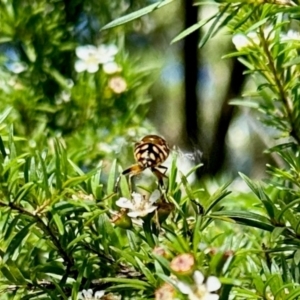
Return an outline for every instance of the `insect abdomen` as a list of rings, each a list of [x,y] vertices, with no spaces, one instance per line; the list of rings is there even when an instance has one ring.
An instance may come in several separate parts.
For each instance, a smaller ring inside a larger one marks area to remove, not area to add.
[[[150,143],[143,143],[141,142],[136,144],[134,152],[134,155],[138,163],[142,165],[142,166],[146,168],[155,167],[159,165],[166,160],[169,154],[169,150],[166,144],[162,143],[158,144]]]

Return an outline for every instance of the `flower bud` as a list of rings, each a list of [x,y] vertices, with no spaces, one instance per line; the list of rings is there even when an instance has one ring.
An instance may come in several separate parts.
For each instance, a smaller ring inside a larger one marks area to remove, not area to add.
[[[111,222],[113,223],[118,227],[122,228],[123,229],[131,229],[132,227],[132,222],[131,218],[127,215],[127,211],[126,209],[122,209],[112,217]]]

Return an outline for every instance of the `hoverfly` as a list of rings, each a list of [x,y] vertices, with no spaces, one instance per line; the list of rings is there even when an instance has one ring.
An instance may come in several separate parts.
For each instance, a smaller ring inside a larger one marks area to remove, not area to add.
[[[163,186],[163,177],[168,178],[165,174],[167,170],[167,167],[160,165],[169,157],[170,149],[166,141],[162,137],[155,135],[148,135],[143,137],[139,142],[135,143],[134,152],[134,157],[137,163],[124,170],[119,176],[116,182],[115,187],[116,192],[122,175],[129,175],[130,181],[131,177],[139,174],[146,169],[149,168],[152,172],[158,179],[159,186]]]

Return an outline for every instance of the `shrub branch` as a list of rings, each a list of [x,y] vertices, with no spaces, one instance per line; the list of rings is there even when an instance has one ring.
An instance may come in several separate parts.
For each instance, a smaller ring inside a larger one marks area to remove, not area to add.
[[[275,63],[272,55],[269,49],[267,40],[266,39],[262,28],[260,28],[260,31],[261,39],[264,51],[267,57],[270,72],[272,73],[275,83],[278,89],[279,95],[283,103],[286,110],[288,119],[291,127],[290,135],[296,140],[299,145],[300,143],[300,136],[298,132],[295,127],[295,123],[293,117],[293,105],[291,100],[286,93],[284,87],[282,83],[279,75],[277,71],[276,70]]]

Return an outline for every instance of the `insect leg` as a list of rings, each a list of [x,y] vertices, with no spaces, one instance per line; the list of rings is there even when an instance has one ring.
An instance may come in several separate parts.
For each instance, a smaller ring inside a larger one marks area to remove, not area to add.
[[[163,174],[163,177],[167,178],[167,176],[165,174],[168,169],[168,168],[162,165],[161,165],[156,168],[160,168],[164,170],[165,171],[160,172]]]
[[[143,171],[144,169],[143,167],[137,164],[135,164],[128,168],[123,171],[118,177],[115,184],[114,191],[115,192],[117,192],[121,177],[123,176],[121,175],[129,175],[129,187],[131,191],[131,178],[136,175],[137,175]]]
[[[159,169],[155,168],[151,168],[151,170],[158,179],[158,182],[159,186],[164,187],[163,178],[163,177],[167,178],[167,175],[166,177],[165,173],[167,169],[167,168],[163,166],[159,166],[159,167],[163,167],[163,169],[165,169],[164,173],[162,173]]]

